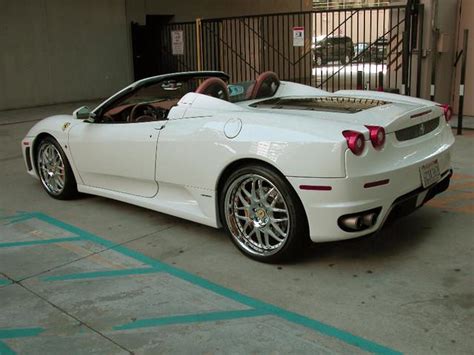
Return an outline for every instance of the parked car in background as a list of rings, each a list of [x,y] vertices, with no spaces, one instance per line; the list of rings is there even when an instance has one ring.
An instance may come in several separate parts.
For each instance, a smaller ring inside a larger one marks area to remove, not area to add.
[[[363,42],[359,42],[354,45],[354,52],[355,62],[360,62],[383,63],[386,58],[388,53],[389,43],[386,38],[378,38],[375,42],[371,43]]]
[[[377,39],[370,47],[370,52],[369,57],[371,62],[379,63],[383,63],[385,59],[387,56],[389,45],[389,41],[385,38],[380,37],[382,38]]]
[[[354,45],[354,56],[357,62],[365,62],[368,57],[368,53],[369,43],[365,42],[359,42]]]
[[[313,51],[313,56],[314,62],[318,67],[332,61],[338,61],[343,64],[349,63],[354,56],[354,44],[351,38],[346,36],[339,37],[335,36],[328,37],[326,36],[320,40],[315,43]]]

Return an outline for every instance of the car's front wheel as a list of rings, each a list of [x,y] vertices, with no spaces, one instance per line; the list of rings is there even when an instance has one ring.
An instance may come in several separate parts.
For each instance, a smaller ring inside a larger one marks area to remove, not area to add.
[[[294,255],[307,237],[307,222],[305,212],[297,195],[285,179],[273,170],[262,166],[254,165],[240,168],[229,176],[221,192],[221,218],[234,244],[246,255],[254,259],[265,262],[274,262],[286,260]]]
[[[77,193],[77,187],[74,175],[64,152],[58,142],[53,137],[46,137],[41,140],[37,149],[36,162],[37,171],[42,184],[47,193],[51,196],[57,199],[72,199]]]

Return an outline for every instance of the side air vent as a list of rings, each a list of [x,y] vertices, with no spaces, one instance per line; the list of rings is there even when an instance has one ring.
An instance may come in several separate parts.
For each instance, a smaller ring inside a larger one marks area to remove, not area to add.
[[[30,151],[30,147],[27,147],[25,151],[25,155],[26,163],[28,171],[31,171],[32,169],[31,156]]]
[[[435,130],[439,125],[440,117],[438,117],[419,124],[403,129],[396,131],[395,134],[398,141],[405,141],[413,139],[427,134]]]

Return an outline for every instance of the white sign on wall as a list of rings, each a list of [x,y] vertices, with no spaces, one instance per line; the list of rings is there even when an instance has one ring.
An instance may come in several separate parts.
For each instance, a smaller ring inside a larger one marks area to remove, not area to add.
[[[171,32],[172,56],[173,55],[183,55],[184,53],[184,34],[182,30],[175,30]]]
[[[296,47],[303,47],[304,45],[304,27],[293,27],[293,46]]]

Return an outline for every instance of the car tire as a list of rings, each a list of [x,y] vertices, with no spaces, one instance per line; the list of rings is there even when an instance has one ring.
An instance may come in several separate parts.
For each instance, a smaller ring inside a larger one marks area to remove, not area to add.
[[[73,173],[71,167],[65,154],[59,143],[52,137],[49,136],[42,139],[39,143],[36,150],[36,160],[35,158],[37,172],[43,187],[48,194],[55,199],[63,200],[72,199],[78,195],[77,184]]]
[[[221,220],[232,241],[243,254],[257,261],[272,263],[286,261],[292,258],[308,240],[307,218],[301,202],[293,188],[283,176],[271,168],[258,165],[247,165],[236,170],[229,176],[220,192],[220,201],[219,201]]]

